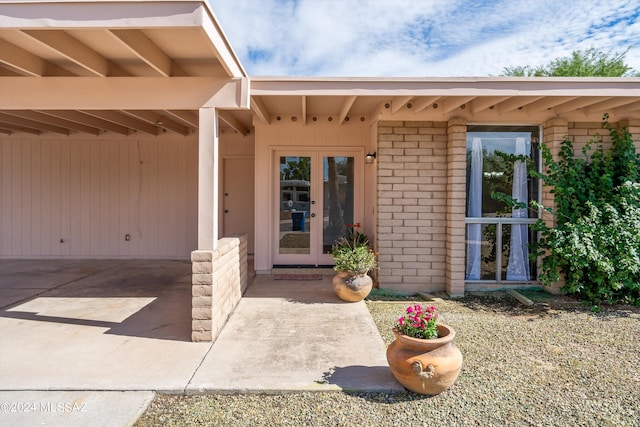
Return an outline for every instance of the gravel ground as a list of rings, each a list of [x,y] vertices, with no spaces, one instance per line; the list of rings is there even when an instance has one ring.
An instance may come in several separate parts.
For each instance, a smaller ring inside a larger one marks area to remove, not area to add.
[[[196,425],[225,426],[410,426],[428,425],[441,426],[640,426],[640,309],[625,307],[611,307],[595,314],[569,299],[541,295],[527,295],[537,302],[533,307],[524,307],[504,293],[473,295],[457,300],[442,299],[427,303],[438,307],[444,321],[458,332],[455,341],[465,357],[462,373],[452,388],[437,396],[427,397],[411,393],[384,394],[376,393],[309,393],[274,395],[158,396],[135,426],[191,426]],[[409,303],[370,301],[367,305],[386,343],[392,340],[391,325]]]

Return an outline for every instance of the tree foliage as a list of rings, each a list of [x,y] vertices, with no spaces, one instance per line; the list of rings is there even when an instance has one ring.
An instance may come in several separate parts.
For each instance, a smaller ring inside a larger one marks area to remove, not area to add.
[[[540,281],[547,285],[559,279],[559,272],[564,273],[565,279],[564,291],[576,295],[595,306],[602,302],[640,304],[640,157],[637,153],[628,130],[612,128],[605,114],[604,123],[612,139],[612,149],[604,149],[600,137],[592,141],[583,149],[581,154],[575,155],[571,141],[566,137],[562,143],[558,157],[554,158],[547,146],[541,146],[545,170],[541,177],[555,198],[555,209],[547,208],[534,204],[555,215],[556,227],[549,227],[540,219],[534,228],[541,232],[541,239],[532,248],[531,257],[542,257],[542,271],[539,277]]]
[[[636,77],[640,76],[640,72],[635,70],[625,63],[625,57],[629,50],[629,48],[622,52],[606,52],[593,48],[583,51],[577,50],[572,52],[571,56],[557,58],[551,61],[549,64],[535,67],[526,65],[527,66],[504,67],[502,76],[531,77],[568,77],[572,76],[581,77]]]

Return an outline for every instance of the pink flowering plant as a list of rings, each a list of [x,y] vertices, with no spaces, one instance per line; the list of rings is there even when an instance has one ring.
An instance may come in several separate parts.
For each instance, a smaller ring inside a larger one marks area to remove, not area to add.
[[[425,339],[430,339],[439,337],[436,325],[439,315],[435,306],[427,306],[423,307],[419,304],[415,304],[406,308],[406,314],[398,318],[395,328],[401,334],[416,338]]]

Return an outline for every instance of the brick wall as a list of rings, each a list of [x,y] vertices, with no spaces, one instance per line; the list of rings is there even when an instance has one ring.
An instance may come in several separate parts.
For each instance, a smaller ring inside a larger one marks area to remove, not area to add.
[[[447,179],[447,122],[380,121],[378,129],[377,194],[378,215],[376,236],[380,268],[378,272],[378,280],[381,287],[407,292],[445,290],[446,249]]]
[[[213,341],[218,335],[239,302],[248,285],[247,274],[247,235],[236,237],[227,237],[219,240],[217,249],[209,251],[201,250],[193,251],[191,256],[192,264],[192,341]]]

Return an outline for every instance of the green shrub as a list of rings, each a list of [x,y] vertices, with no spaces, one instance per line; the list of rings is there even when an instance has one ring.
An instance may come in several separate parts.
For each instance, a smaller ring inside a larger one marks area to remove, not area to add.
[[[551,190],[556,203],[555,210],[532,202],[533,207],[555,215],[556,227],[548,227],[541,218],[533,227],[541,236],[538,242],[531,245],[531,259],[542,258],[540,281],[546,286],[558,280],[563,273],[566,280],[562,290],[596,306],[602,302],[640,305],[640,159],[627,129],[613,129],[606,114],[603,122],[611,137],[612,149],[604,150],[600,136],[593,140],[582,150],[582,155],[575,156],[571,142],[566,136],[561,145],[558,157],[554,159],[548,147],[542,145],[542,155],[546,173],[538,175]],[[501,193],[494,195],[513,206],[523,203]]]

